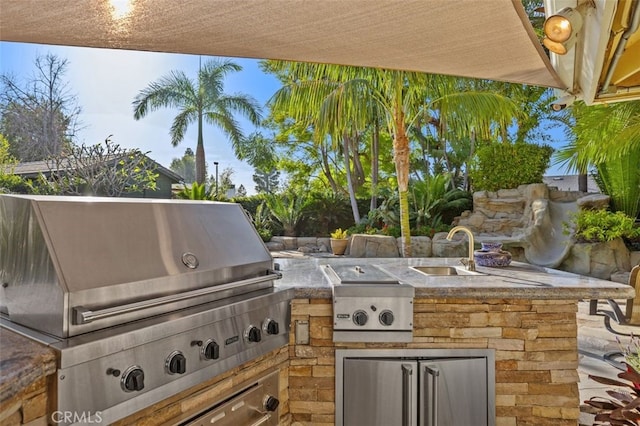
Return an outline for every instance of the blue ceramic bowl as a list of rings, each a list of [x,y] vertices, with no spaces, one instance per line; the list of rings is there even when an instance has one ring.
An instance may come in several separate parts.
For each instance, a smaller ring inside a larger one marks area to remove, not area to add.
[[[501,250],[497,251],[489,250],[475,250],[474,253],[474,258],[476,265],[480,266],[491,267],[503,267],[507,266],[511,263],[512,257],[510,252]]]

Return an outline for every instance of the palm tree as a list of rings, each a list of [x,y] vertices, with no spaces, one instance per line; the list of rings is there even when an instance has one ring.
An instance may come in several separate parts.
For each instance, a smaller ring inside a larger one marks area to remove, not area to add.
[[[311,120],[319,133],[336,135],[353,128],[362,129],[369,123],[377,110],[383,116],[392,139],[400,208],[400,222],[403,241],[403,257],[411,257],[411,250],[408,197],[410,153],[408,130],[420,119],[424,119],[434,108],[440,112],[439,122],[449,130],[461,135],[468,135],[472,132],[487,134],[492,130],[491,125],[496,123],[504,128],[517,113],[515,105],[503,96],[487,92],[459,92],[455,78],[404,71],[298,63],[285,63],[280,66],[287,68],[292,77],[291,82],[276,93],[273,99],[273,105],[287,111],[297,120]],[[303,80],[298,77],[313,77],[308,80]]]
[[[142,118],[149,112],[165,107],[179,109],[179,113],[174,119],[170,130],[171,144],[175,147],[183,140],[187,127],[195,121],[198,127],[196,154],[196,181],[201,184],[205,182],[206,177],[203,135],[203,123],[212,124],[219,127],[228,135],[235,151],[242,137],[241,130],[232,113],[237,111],[257,125],[260,119],[260,107],[252,97],[242,94],[227,95],[223,91],[223,80],[228,73],[242,70],[240,66],[228,60],[210,60],[199,69],[196,81],[191,80],[183,71],[173,71],[159,80],[150,84],[137,95],[133,103],[135,120]]]
[[[567,132],[570,142],[556,153],[556,164],[564,164],[568,170],[576,170],[582,173],[592,169],[597,171],[599,182],[603,191],[611,196],[612,207],[632,217],[637,217],[640,212],[640,100],[613,104],[587,106],[582,103],[576,103],[571,107],[571,111],[566,113],[574,117],[575,123]]]

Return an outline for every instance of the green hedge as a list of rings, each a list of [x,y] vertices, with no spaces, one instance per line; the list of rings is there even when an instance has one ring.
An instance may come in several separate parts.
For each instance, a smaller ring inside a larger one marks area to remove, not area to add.
[[[640,237],[640,228],[635,227],[634,218],[627,216],[623,211],[613,212],[605,210],[582,210],[572,215],[570,223],[564,223],[564,233],[569,235],[573,234],[574,239],[580,243],[608,242],[618,238],[622,238],[635,239]]]
[[[473,187],[475,191],[481,190],[496,191],[500,189],[515,188],[523,184],[540,183],[549,163],[553,150],[550,146],[524,143],[509,144],[499,143],[493,143],[480,147],[477,151],[474,163],[470,171]]]

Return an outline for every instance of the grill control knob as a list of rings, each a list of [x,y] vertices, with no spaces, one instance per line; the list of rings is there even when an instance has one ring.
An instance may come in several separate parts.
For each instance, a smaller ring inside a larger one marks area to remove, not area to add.
[[[276,397],[270,396],[266,396],[263,403],[265,410],[271,412],[276,411],[279,405],[279,401]]]
[[[393,324],[394,320],[394,316],[392,311],[388,310],[385,310],[380,313],[379,318],[380,323],[385,326],[390,326]]]
[[[261,330],[257,327],[253,325],[250,325],[246,330],[244,334],[244,336],[247,341],[256,343],[261,341]]]
[[[267,318],[263,323],[262,331],[268,335],[275,335],[279,334],[279,326],[278,322],[270,318]]]
[[[186,371],[186,359],[184,355],[179,351],[173,351],[167,358],[165,365],[166,369],[169,374],[184,374]]]
[[[121,385],[122,389],[126,392],[140,391],[144,389],[144,373],[141,367],[137,366],[132,366],[126,369],[122,376],[121,381]]]
[[[205,359],[210,360],[214,360],[219,358],[219,346],[216,342],[212,340],[208,340],[204,346],[202,348],[202,355]]]
[[[364,326],[367,322],[368,320],[368,316],[366,312],[362,310],[357,310],[359,311],[354,312],[352,316],[353,321],[356,325],[360,326]]]

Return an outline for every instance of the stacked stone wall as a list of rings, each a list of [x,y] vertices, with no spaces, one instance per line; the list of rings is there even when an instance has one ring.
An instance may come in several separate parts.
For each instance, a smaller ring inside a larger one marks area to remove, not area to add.
[[[571,301],[486,299],[421,299],[414,301],[414,337],[412,343],[332,343],[332,305],[329,299],[297,299],[292,302],[292,321],[309,321],[310,344],[296,344],[293,325],[290,343],[290,368],[289,391],[292,425],[330,426],[335,424],[335,350],[348,348],[419,349],[494,349],[496,361],[496,426],[534,425],[539,426],[576,426],[579,415],[577,328],[576,320],[577,302]]]
[[[48,408],[50,403],[48,390],[50,386],[49,382],[54,379],[54,375],[46,377],[42,377],[14,396],[10,399],[2,402],[0,412],[0,425],[48,425]]]

